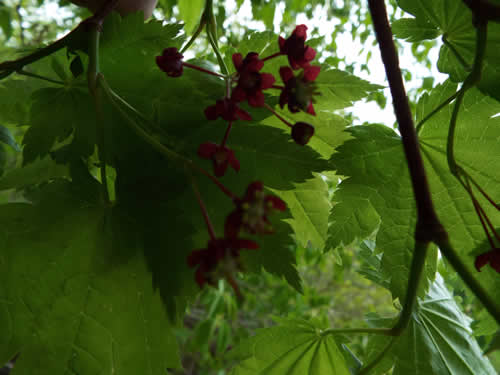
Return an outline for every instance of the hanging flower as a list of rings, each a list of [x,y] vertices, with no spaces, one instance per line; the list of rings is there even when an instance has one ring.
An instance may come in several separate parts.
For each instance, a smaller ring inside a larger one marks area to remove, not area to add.
[[[478,271],[481,271],[481,268],[485,266],[485,265],[489,263],[492,268],[497,272],[500,273],[500,248],[495,248],[490,251],[482,254],[476,257],[475,262],[475,266]]]
[[[231,166],[237,173],[240,169],[240,163],[236,158],[233,151],[227,147],[218,145],[210,142],[208,142],[200,145],[197,152],[199,157],[206,159],[212,160],[214,168],[214,174],[218,177],[224,176],[228,166]]]
[[[320,71],[320,66],[311,66],[306,68],[296,77],[293,72],[289,67],[280,67],[280,75],[285,85],[285,86],[282,90],[279,101],[280,107],[282,108],[287,104],[290,111],[293,113],[299,112],[301,110],[311,114],[315,115],[313,104],[315,102],[313,96],[319,94],[316,90],[316,85],[314,82]]]
[[[182,75],[183,71],[183,61],[182,63],[183,56],[175,47],[165,48],[161,56],[156,56],[156,62],[159,68],[166,73],[171,77],[178,77]]]
[[[238,73],[238,81],[237,85],[233,90],[231,96],[232,99],[238,102],[248,100],[249,105],[255,107],[262,107],[264,104],[265,98],[262,91],[273,86],[275,79],[273,75],[269,73],[260,73],[260,71],[264,65],[263,61],[259,59],[258,54],[254,52],[251,52],[243,59],[241,54],[237,53],[232,56],[233,62]]]
[[[198,267],[195,274],[195,280],[201,289],[206,284],[215,285],[220,278],[226,278],[238,294],[237,286],[232,276],[235,272],[243,270],[239,258],[240,250],[245,249],[251,250],[260,248],[258,244],[252,240],[236,238],[218,238],[209,240],[207,248],[192,251],[188,257],[187,261],[190,268]]]
[[[290,66],[295,70],[308,67],[310,62],[316,57],[316,51],[312,48],[304,44],[307,37],[307,28],[304,24],[296,26],[296,27],[289,38],[285,39],[280,36],[278,42],[279,42],[280,52],[288,56]]]
[[[286,210],[286,205],[284,201],[275,196],[266,194],[262,182],[256,181],[248,186],[244,197],[240,199],[235,199],[236,209],[227,216],[225,224],[225,233],[226,237],[236,237],[242,228],[249,233],[254,234],[263,234],[272,233],[273,231],[268,215],[275,211],[282,211]]]
[[[296,122],[292,128],[291,134],[292,138],[296,143],[300,145],[304,145],[308,143],[310,139],[314,134],[314,130],[315,130],[313,126],[307,123],[303,122]]]
[[[226,98],[219,100],[217,100],[215,105],[207,107],[204,112],[207,119],[210,120],[215,120],[220,117],[227,121],[244,120],[251,120],[250,114],[239,107],[237,103],[231,99]]]

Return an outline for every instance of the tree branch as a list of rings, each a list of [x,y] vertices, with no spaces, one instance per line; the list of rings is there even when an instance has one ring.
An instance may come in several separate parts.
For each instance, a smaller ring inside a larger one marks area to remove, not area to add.
[[[424,242],[429,242],[439,237],[447,237],[446,233],[435,212],[419,146],[418,140],[400,69],[398,56],[390,28],[385,5],[383,0],[369,0],[370,11],[377,38],[390,87],[396,118],[398,122],[409,170],[417,207],[417,224],[415,236],[417,241]]]

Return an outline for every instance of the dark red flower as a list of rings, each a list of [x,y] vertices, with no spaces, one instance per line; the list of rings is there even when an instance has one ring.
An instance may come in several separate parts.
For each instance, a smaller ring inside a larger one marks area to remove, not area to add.
[[[316,57],[316,51],[311,47],[304,45],[307,35],[307,27],[304,25],[298,25],[292,33],[292,34],[289,38],[285,39],[280,36],[278,42],[279,42],[280,52],[287,55],[290,65],[294,70],[308,67],[310,62]]]
[[[242,269],[239,259],[240,250],[245,249],[258,249],[259,245],[252,240],[236,238],[219,238],[209,240],[207,248],[192,251],[187,259],[188,265],[191,268],[198,267],[195,274],[195,280],[201,289],[206,284],[215,285],[220,278],[227,278],[230,283],[238,294],[237,286],[231,276],[236,272]]]
[[[217,100],[215,105],[207,107],[204,112],[207,119],[210,120],[215,120],[220,117],[227,121],[234,121],[238,119],[245,120],[251,120],[250,114],[239,107],[237,103],[233,100],[226,98],[219,100]]]
[[[161,56],[156,56],[156,62],[159,67],[162,71],[166,72],[168,76],[173,77],[178,77],[182,75],[183,71],[183,62],[182,64],[183,55],[178,52],[177,48],[173,47],[165,48]]]
[[[238,73],[241,73],[245,71],[252,72],[259,72],[264,65],[263,61],[259,59],[259,54],[255,52],[249,52],[243,60],[243,56],[239,53],[232,54],[232,60],[235,67]]]
[[[308,143],[310,139],[314,134],[314,127],[311,125],[307,123],[303,122],[296,122],[292,128],[291,135],[293,139],[296,143],[300,145],[304,145]]]
[[[240,163],[236,158],[233,151],[227,147],[218,145],[210,142],[208,142],[200,145],[197,152],[199,157],[206,159],[211,159],[213,162],[214,170],[214,174],[218,177],[224,176],[228,166],[231,166],[237,173],[240,168]]]
[[[260,107],[264,105],[265,98],[262,91],[269,88],[274,84],[275,80],[274,76],[272,74],[259,72],[264,65],[264,62],[258,58],[258,54],[254,52],[251,52],[243,59],[241,54],[237,53],[232,56],[234,64],[238,73],[238,81],[237,86],[233,89],[231,97],[234,100],[238,102],[248,100],[249,105],[256,107]]]
[[[481,270],[482,267],[489,263],[492,268],[497,272],[500,273],[500,248],[495,248],[490,251],[482,254],[476,257],[475,262],[475,266],[478,271],[482,271]]]
[[[236,209],[227,216],[225,224],[225,233],[226,237],[236,237],[241,229],[253,234],[265,234],[274,232],[267,216],[274,210],[281,211],[286,210],[286,205],[284,201],[275,196],[266,194],[262,182],[256,181],[248,186],[244,197],[240,199],[234,199]]]
[[[301,110],[311,114],[315,115],[314,107],[313,106],[314,100],[313,96],[319,94],[316,90],[316,85],[314,82],[320,71],[320,66],[311,66],[306,68],[296,77],[293,72],[289,67],[280,67],[280,75],[285,85],[285,86],[282,90],[279,101],[282,109],[287,103],[289,109],[293,114]]]

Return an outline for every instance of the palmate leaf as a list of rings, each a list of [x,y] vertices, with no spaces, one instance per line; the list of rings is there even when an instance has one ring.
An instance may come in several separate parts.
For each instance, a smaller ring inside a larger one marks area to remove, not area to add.
[[[327,66],[322,66],[322,70],[316,81],[320,95],[315,97],[316,103],[315,108],[322,110],[333,110],[340,109],[352,106],[354,102],[366,97],[370,93],[383,88],[383,86],[372,84],[347,72],[336,69],[331,69]]]
[[[198,24],[202,13],[204,4],[203,0],[178,0],[179,15],[185,24],[185,29],[188,34],[190,34]]]
[[[284,320],[277,326],[259,330],[255,336],[245,341],[230,352],[230,356],[241,361],[232,371],[230,375],[265,375],[282,374],[297,375],[301,374],[316,375],[326,374],[345,375],[349,374],[344,358],[332,335],[323,335],[322,330],[309,321],[299,320]]]
[[[383,252],[382,268],[391,279],[391,291],[394,297],[404,298],[411,256],[414,246],[415,206],[400,138],[393,130],[377,125],[350,128],[350,132],[357,139],[347,141],[331,159],[338,173],[349,177],[341,183],[333,201],[338,203],[332,209],[329,244],[333,247],[351,242],[357,233],[366,234],[376,229],[380,219],[380,225],[377,236],[377,248]],[[448,170],[445,152],[446,134],[452,107],[444,109],[426,124],[420,135],[422,150],[436,210],[450,236],[452,245],[473,273],[474,258],[468,254],[484,241],[485,236],[468,195]],[[500,192],[498,182],[500,178],[497,166],[500,155],[497,140],[499,135],[498,118],[490,118],[499,110],[496,102],[484,96],[476,89],[466,95],[463,108],[458,119],[456,149],[457,160],[492,196],[493,200],[498,200]],[[420,101],[417,107],[418,118],[437,106],[456,87],[448,82]],[[499,281],[497,275],[485,269],[478,277],[485,287],[498,299]],[[351,215],[354,229],[345,230],[343,221],[347,215]],[[497,211],[484,207],[494,223],[500,218]],[[427,277],[432,279],[434,266],[428,268]],[[340,218],[336,217],[338,210]]]
[[[393,375],[455,374],[474,375],[479,374],[497,374],[488,359],[484,356],[477,342],[473,337],[470,325],[471,319],[464,314],[456,303],[452,295],[447,289],[441,276],[438,275],[435,281],[431,284],[428,292],[424,298],[418,299],[410,320],[407,330],[395,341],[385,360],[394,366]],[[384,337],[373,337],[369,345],[370,354],[367,362],[385,347],[390,339]],[[388,320],[378,322],[386,325]]]
[[[152,281],[141,252],[132,252],[120,249],[130,256],[118,263],[111,252],[111,232],[108,228],[106,210],[94,201],[85,201],[75,193],[80,187],[60,180],[48,185],[38,193],[39,201],[36,205],[26,204],[8,204],[0,206],[0,280],[0,322],[2,334],[0,338],[0,363],[4,363],[20,352],[15,371],[18,374],[41,374],[54,375],[72,373],[84,374],[99,373],[139,374],[162,374],[167,367],[179,367],[177,345],[160,299],[151,286]]]
[[[441,72],[449,74],[451,79],[456,82],[463,81],[467,76],[474,59],[476,40],[476,34],[472,19],[472,12],[462,1],[446,0],[398,0],[398,5],[405,11],[415,16],[415,20],[411,22],[400,20],[396,22],[395,35],[404,39],[411,38],[412,43],[426,39],[430,39],[434,32],[434,37],[444,35],[452,48],[461,56],[462,62],[457,58],[456,53],[445,44],[441,48],[438,63],[438,68]],[[488,25],[488,36],[486,52],[482,73],[482,79],[478,86],[482,92],[499,100],[500,96],[497,83],[500,78],[500,42],[497,36],[500,32],[500,24],[491,22]]]
[[[36,185],[55,178],[65,177],[69,176],[69,168],[65,165],[57,164],[48,156],[42,159],[39,159],[21,168],[12,169],[0,178],[0,190],[13,189],[21,189],[31,185]]]
[[[77,144],[82,157],[87,157],[93,153],[95,141],[95,116],[91,99],[87,93],[77,88],[70,89],[62,88],[43,88],[33,93],[33,102],[30,113],[30,127],[25,134],[23,141],[23,164],[31,163],[37,158],[46,156],[57,142],[66,141],[71,134],[75,131],[75,146]]]
[[[303,183],[297,184],[294,189],[287,191],[276,192],[287,204],[293,217],[290,223],[294,231],[297,241],[304,247],[309,244],[318,249],[323,249],[325,245],[328,223],[328,216],[330,211],[331,205],[328,199],[328,186],[321,176],[315,176],[315,177]]]

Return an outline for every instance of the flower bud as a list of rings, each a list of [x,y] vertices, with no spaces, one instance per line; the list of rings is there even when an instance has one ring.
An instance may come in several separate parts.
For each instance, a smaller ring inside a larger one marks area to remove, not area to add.
[[[314,134],[314,127],[311,125],[307,123],[303,122],[297,122],[292,128],[291,135],[293,139],[296,143],[300,145],[304,145],[308,143],[310,139]]]

